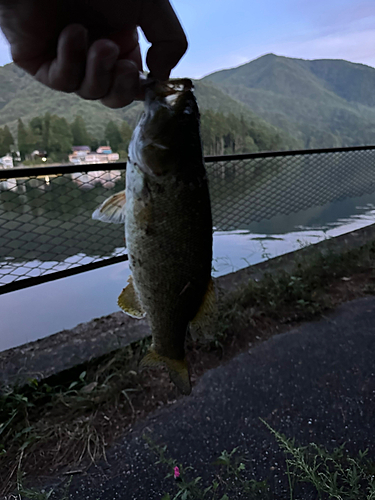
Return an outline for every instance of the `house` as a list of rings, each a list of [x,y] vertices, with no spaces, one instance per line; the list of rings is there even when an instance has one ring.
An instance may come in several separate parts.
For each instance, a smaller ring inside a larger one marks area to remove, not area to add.
[[[97,153],[102,154],[112,154],[112,151],[110,146],[100,146],[96,151]]]
[[[0,158],[0,168],[5,169],[12,168],[14,167],[13,162],[13,157],[9,154],[5,156]]]
[[[91,152],[89,146],[76,146],[72,148],[73,154],[69,155],[69,160],[71,163],[79,165],[84,164],[89,164],[112,163],[118,161],[119,157],[118,153],[112,153],[110,146],[102,146],[97,149],[96,152]]]

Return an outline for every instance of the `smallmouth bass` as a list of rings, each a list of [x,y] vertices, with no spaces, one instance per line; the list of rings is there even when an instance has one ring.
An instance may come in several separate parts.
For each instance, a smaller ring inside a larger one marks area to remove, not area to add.
[[[172,380],[182,393],[188,394],[192,391],[185,353],[185,340],[190,322],[198,322],[206,315],[212,315],[215,307],[215,295],[211,277],[212,245],[212,221],[209,193],[200,137],[199,111],[192,89],[192,81],[183,79],[164,83],[154,82],[146,87],[145,98],[145,110],[133,134],[129,149],[126,176],[126,193],[118,193],[107,200],[94,212],[93,218],[114,222],[125,222],[125,232],[131,275],[127,286],[119,296],[118,304],[127,314],[138,318],[146,315],[152,334],[152,345],[149,352],[141,362],[141,366],[166,365]]]

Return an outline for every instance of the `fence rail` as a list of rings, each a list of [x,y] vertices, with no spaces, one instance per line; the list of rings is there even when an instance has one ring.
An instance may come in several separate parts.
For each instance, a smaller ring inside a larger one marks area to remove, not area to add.
[[[122,226],[102,223],[91,219],[91,213],[104,199],[124,188],[126,163],[111,164],[28,167],[0,170],[0,294],[65,277],[126,260],[127,256],[124,246],[124,230]],[[205,162],[209,180],[215,230],[228,231],[248,228],[250,223],[280,215],[285,215],[329,202],[375,192],[375,145],[346,148],[271,152],[206,157]]]

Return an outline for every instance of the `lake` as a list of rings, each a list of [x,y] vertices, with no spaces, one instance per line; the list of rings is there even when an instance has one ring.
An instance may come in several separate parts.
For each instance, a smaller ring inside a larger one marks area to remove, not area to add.
[[[363,174],[362,187],[358,188],[361,172],[356,171],[356,182],[346,178],[340,183],[335,170],[331,172],[331,184],[325,179],[329,188],[323,189],[317,180],[316,167],[312,162],[308,186],[301,184],[298,190],[290,181],[298,177],[301,167],[306,177],[310,164],[304,159],[303,164],[295,162],[292,173],[273,168],[271,177],[266,169],[260,172],[256,164],[240,172],[231,165],[208,167],[214,224],[214,276],[219,276],[340,234],[360,228],[375,222],[375,187],[367,183]],[[91,213],[106,197],[122,189],[124,184],[124,172],[116,170],[63,175],[55,177],[0,181],[0,285],[9,282],[16,276],[35,276],[125,253],[123,227],[91,220]],[[22,290],[0,295],[0,351],[23,344],[75,326],[79,323],[117,311],[117,297],[126,283],[129,272],[128,263],[125,262]],[[361,196],[349,196],[359,192]],[[352,192],[348,186],[357,188]]]

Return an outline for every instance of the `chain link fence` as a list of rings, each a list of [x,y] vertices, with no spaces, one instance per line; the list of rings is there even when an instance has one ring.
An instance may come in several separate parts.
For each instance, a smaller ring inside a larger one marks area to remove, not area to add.
[[[84,166],[91,171],[77,172],[78,166],[29,168],[0,170],[0,294],[125,260],[124,235],[124,225],[107,224],[92,220],[91,215],[95,208],[108,197],[124,188],[126,164],[102,165]],[[253,154],[206,158],[206,167],[209,179],[214,227],[216,231],[229,231],[247,229],[250,223],[280,215],[286,215],[331,202],[375,192],[375,146],[364,147]]]

